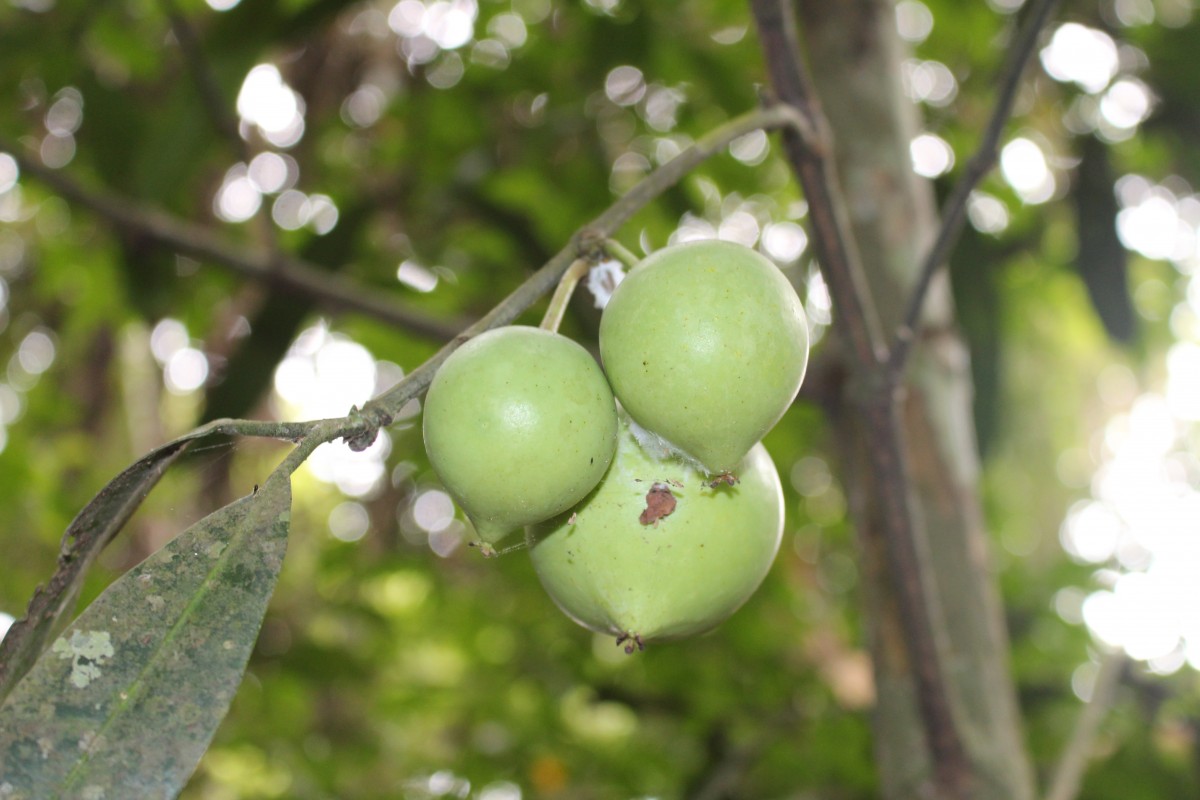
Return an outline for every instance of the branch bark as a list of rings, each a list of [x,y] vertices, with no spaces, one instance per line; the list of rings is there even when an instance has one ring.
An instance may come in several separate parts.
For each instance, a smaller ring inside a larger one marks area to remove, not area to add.
[[[934,780],[941,798],[967,797],[976,780],[961,737],[947,682],[942,672],[945,661],[939,642],[944,623],[930,582],[928,560],[912,495],[899,408],[899,394],[883,372],[886,356],[881,343],[880,322],[869,293],[833,162],[830,129],[803,64],[795,20],[787,0],[750,0],[772,84],[781,101],[802,108],[820,133],[821,149],[806,147],[798,137],[785,135],[786,154],[809,202],[812,238],[822,272],[834,302],[836,329],[847,342],[855,364],[853,393],[873,445],[868,451],[881,512],[885,544],[909,660],[917,687],[917,701],[934,768]]]
[[[946,207],[947,220],[937,225],[930,186],[914,176],[907,146],[916,132],[916,113],[898,82],[903,51],[895,29],[893,5],[883,0],[831,4],[810,0],[750,0],[772,84],[781,100],[803,108],[826,143],[836,131],[838,151],[828,144],[806,151],[790,139],[785,150],[809,203],[814,249],[833,300],[849,376],[843,397],[829,408],[839,428],[846,478],[861,539],[879,697],[876,719],[877,757],[887,798],[1032,798],[1034,781],[1020,733],[1014,690],[1007,672],[1007,644],[994,586],[987,568],[977,483],[978,459],[974,451],[965,345],[954,336],[949,292],[931,292],[935,273],[961,229],[967,199],[980,174],[990,169],[1022,70],[1053,0],[1038,0],[1012,54],[979,155]],[[920,317],[936,323],[937,333],[904,384],[914,330]],[[816,71],[806,72],[792,6],[804,16],[803,36]],[[839,100],[826,117],[816,90]],[[886,351],[876,344],[881,328],[892,341]],[[914,727],[924,730],[923,742],[912,735]]]
[[[0,138],[0,149],[15,157],[22,174],[32,177],[74,205],[90,210],[114,226],[132,231],[157,241],[184,255],[219,265],[240,275],[284,291],[296,292],[312,297],[324,307],[336,311],[352,311],[438,341],[452,338],[459,327],[377,291],[371,291],[294,256],[249,249],[206,227],[182,220],[160,210],[143,207],[127,200],[88,189],[63,173],[46,167],[16,144]]]
[[[1091,696],[1084,705],[1073,729],[1068,745],[1055,768],[1045,800],[1076,800],[1101,724],[1111,708],[1123,673],[1130,661],[1122,649],[1106,654],[1102,659],[1094,683]]]
[[[795,20],[784,0],[750,0],[773,89],[780,101],[797,109],[809,123],[812,133],[808,140],[795,130],[785,131],[783,139],[786,153],[808,200],[813,245],[836,310],[834,326],[847,343],[859,367],[867,368],[883,360],[883,340],[878,317],[864,278],[859,254],[850,230],[840,184],[834,174],[832,134],[801,60]]]

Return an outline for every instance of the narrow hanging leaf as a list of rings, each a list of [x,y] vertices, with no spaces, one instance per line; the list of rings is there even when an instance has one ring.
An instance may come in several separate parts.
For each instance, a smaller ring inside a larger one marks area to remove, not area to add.
[[[1129,343],[1136,337],[1137,321],[1128,285],[1127,268],[1128,253],[1118,237],[1115,222],[1119,210],[1113,188],[1114,180],[1109,160],[1108,147],[1095,136],[1084,136],[1082,140],[1080,157],[1073,194],[1077,217],[1078,249],[1076,263],[1095,310],[1109,336],[1117,342]]]
[[[0,703],[4,700],[41,654],[50,638],[58,630],[73,611],[84,576],[96,557],[121,529],[171,465],[195,441],[211,434],[224,431],[230,420],[216,420],[154,450],[127,468],[100,491],[80,512],[65,531],[60,548],[57,569],[47,584],[38,588],[31,599],[25,617],[14,623],[0,642]]]
[[[48,639],[74,606],[83,576],[98,554],[120,529],[171,464],[186,450],[189,441],[175,441],[152,452],[128,468],[107,485],[78,515],[64,534],[56,571],[47,584],[38,588],[31,599],[25,617],[12,625],[0,645],[0,700],[7,696],[41,653]]]
[[[290,482],[286,469],[275,472],[262,489],[204,518],[115,582],[54,641],[0,709],[0,794],[5,800],[53,798],[173,798],[182,790],[225,714],[241,680],[285,555],[290,505]]]

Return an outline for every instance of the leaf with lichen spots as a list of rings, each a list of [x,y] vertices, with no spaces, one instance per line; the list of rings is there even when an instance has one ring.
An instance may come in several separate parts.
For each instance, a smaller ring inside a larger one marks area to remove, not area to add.
[[[174,797],[182,790],[228,709],[256,639],[285,554],[291,496],[288,475],[282,471],[272,476],[261,490],[206,517],[114,583],[46,650],[0,708],[0,794],[7,798],[82,797]]]
[[[51,636],[69,617],[75,606],[81,585],[88,568],[103,549],[116,535],[174,461],[195,441],[219,431],[226,420],[217,420],[159,447],[130,466],[103,488],[74,519],[63,535],[57,569],[47,584],[38,588],[30,602],[25,617],[15,622],[0,642],[0,702],[6,697],[43,652]]]

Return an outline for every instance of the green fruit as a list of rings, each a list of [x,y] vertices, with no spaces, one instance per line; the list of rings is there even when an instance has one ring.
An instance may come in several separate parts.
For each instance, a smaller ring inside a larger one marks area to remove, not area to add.
[[[677,459],[657,461],[644,451],[627,428],[623,428],[613,464],[596,490],[574,510],[526,530],[533,564],[546,590],[566,614],[588,629],[613,634],[631,650],[649,640],[684,637],[707,631],[728,617],[748,599],[767,574],[780,544],[784,515],[779,476],[764,446],[756,444],[732,472],[738,482],[713,481]]]
[[[730,471],[784,414],[799,390],[807,363],[809,338],[806,317],[796,291],[773,263],[751,249],[730,242],[704,241],[669,247],[653,254],[632,269],[615,290],[602,315],[599,338],[602,360],[617,399],[639,425],[670,443],[714,473]]]
[[[443,484],[474,524],[478,536],[486,543],[496,542],[517,528],[547,519],[577,503],[597,485],[612,459],[616,445],[617,421],[614,400],[601,368],[585,349],[566,337],[538,328],[510,326],[483,333],[457,349],[438,370],[425,399],[423,428],[428,457]]]

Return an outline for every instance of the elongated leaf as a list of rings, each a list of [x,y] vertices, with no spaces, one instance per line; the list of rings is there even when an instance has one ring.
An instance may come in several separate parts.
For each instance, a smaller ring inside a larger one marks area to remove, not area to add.
[[[169,798],[177,796],[206,749],[241,680],[285,555],[291,487],[287,472],[280,470],[256,493],[206,517],[114,583],[58,637],[0,709],[0,793],[6,800],[54,798]]]
[[[1137,331],[1137,318],[1134,312],[1127,274],[1128,253],[1116,233],[1116,219],[1119,209],[1113,189],[1114,180],[1107,145],[1094,136],[1084,136],[1081,143],[1080,162],[1077,168],[1073,196],[1077,217],[1078,252],[1076,262],[1095,310],[1109,336],[1117,342],[1128,343],[1135,338]]]
[[[8,695],[45,648],[46,643],[73,609],[83,577],[95,558],[120,530],[173,462],[196,440],[219,430],[223,420],[195,430],[154,450],[126,469],[99,492],[70,524],[63,537],[56,571],[48,583],[37,590],[31,599],[25,617],[12,625],[0,645],[0,702]]]

